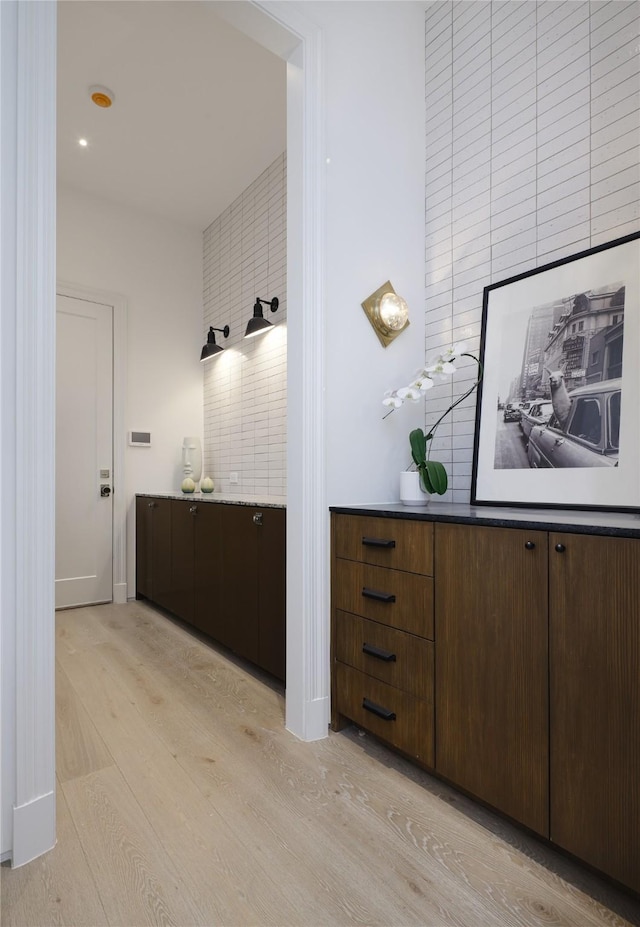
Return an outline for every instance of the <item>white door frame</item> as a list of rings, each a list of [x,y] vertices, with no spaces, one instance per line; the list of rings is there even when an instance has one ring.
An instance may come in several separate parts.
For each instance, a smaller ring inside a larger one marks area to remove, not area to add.
[[[127,300],[121,295],[86,287],[63,281],[57,281],[56,294],[112,307],[113,315],[113,467],[112,493],[113,530],[112,541],[113,582],[112,595],[115,604],[124,604],[127,600],[126,552],[126,513],[127,509],[125,490],[125,428],[127,349],[126,337],[127,329]]]
[[[306,742],[327,737],[330,716],[329,519],[327,504],[325,467],[324,256],[325,174],[324,147],[322,30],[299,11],[302,5],[281,0],[238,0],[213,4],[217,12],[251,38],[287,61],[287,303],[288,307],[287,396],[287,629],[286,728]]]
[[[2,388],[0,411],[3,439],[0,461],[0,479],[5,487],[0,540],[0,573],[2,700],[2,786],[0,797],[3,823],[0,855],[18,866],[49,850],[55,843],[54,588],[55,540],[54,493],[35,490],[53,477],[55,464],[55,277],[56,3],[6,0],[0,4],[0,90],[2,105],[0,148],[2,335],[0,376]],[[300,265],[291,268],[289,318],[289,433],[300,436],[288,445],[288,521],[290,562],[288,572],[288,635],[287,728],[306,741],[326,736],[329,710],[328,514],[326,508],[324,449],[324,338],[323,317],[324,193],[322,168],[321,30],[305,19],[293,3],[268,2],[228,4],[258,13],[291,32],[300,43],[288,58],[289,143],[300,158],[298,165],[290,159],[289,263],[299,254]],[[10,493],[20,475],[23,491]]]

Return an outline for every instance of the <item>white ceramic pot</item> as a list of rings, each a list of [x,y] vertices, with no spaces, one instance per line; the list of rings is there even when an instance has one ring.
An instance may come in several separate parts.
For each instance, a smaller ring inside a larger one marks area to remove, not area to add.
[[[414,506],[426,506],[429,502],[431,495],[423,490],[420,483],[420,475],[418,471],[402,471],[400,475],[400,500],[402,504]]]

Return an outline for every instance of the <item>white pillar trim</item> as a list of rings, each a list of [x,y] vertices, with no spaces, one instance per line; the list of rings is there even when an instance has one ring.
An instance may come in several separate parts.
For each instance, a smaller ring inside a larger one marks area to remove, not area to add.
[[[125,423],[127,356],[127,305],[125,296],[58,280],[56,292],[61,295],[112,307],[113,313],[113,507],[113,601],[117,604],[125,604],[127,600],[126,553],[126,525],[127,503],[125,492]]]
[[[292,733],[306,741],[327,737],[330,714],[330,663],[329,554],[325,460],[324,325],[324,227],[325,201],[324,180],[323,58],[322,31],[290,3],[274,0],[257,4],[275,21],[297,37],[300,45],[288,54],[287,97],[287,161],[288,183],[287,247],[288,314],[287,513],[287,644],[286,724]]]
[[[14,833],[12,863],[16,867],[51,848],[55,842],[55,705],[54,693],[55,391],[55,340],[56,76],[56,4],[43,2],[19,2],[17,6],[17,161],[15,330],[16,334],[16,407],[15,436],[2,435],[14,448],[17,479],[15,539],[15,634],[16,660]],[[34,810],[45,806],[45,814]]]

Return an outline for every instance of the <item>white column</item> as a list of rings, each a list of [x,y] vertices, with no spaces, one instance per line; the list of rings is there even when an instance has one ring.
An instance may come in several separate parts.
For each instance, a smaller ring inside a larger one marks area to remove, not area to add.
[[[56,5],[42,0],[2,4],[2,101],[3,105],[2,168],[3,211],[12,180],[14,192],[8,204],[10,217],[2,229],[2,331],[12,342],[2,348],[2,382],[11,381],[9,403],[2,406],[2,464],[3,496],[9,497],[2,510],[3,742],[2,815],[13,805],[11,843],[1,849],[17,867],[51,848],[55,842],[54,649],[54,574],[55,296],[55,243]],[[8,107],[8,121],[4,119],[5,103],[15,99],[15,109]],[[8,62],[4,57],[5,49],[12,51]],[[13,229],[13,242],[6,241]],[[11,537],[13,550],[6,549]]]

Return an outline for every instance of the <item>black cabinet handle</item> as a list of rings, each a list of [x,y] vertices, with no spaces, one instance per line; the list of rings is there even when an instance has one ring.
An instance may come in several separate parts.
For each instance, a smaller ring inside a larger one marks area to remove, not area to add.
[[[362,596],[387,603],[393,603],[397,600],[395,594],[386,593],[365,587],[362,588]]]
[[[195,515],[197,514],[198,510],[196,505],[192,505],[189,510],[190,514]]]
[[[365,697],[363,700],[362,707],[366,710],[372,713],[386,721],[392,721],[396,720],[396,716],[395,712],[389,710],[371,701]]]
[[[562,543],[559,543],[555,545],[555,551],[559,553],[561,553],[565,552],[566,548]]]
[[[531,541],[527,541],[524,546],[527,550],[531,550],[535,549],[535,543]]]
[[[395,548],[396,544],[395,540],[389,539],[384,539],[368,537],[362,537],[362,544],[365,546],[369,546],[388,549]]]
[[[386,662],[396,662],[396,654],[374,646],[365,642],[362,647],[362,652],[369,655]]]

